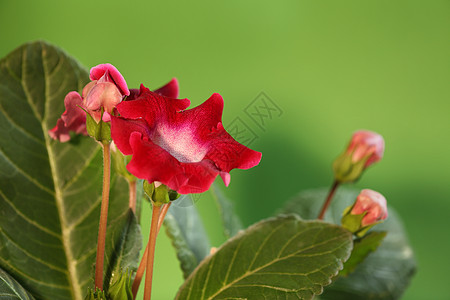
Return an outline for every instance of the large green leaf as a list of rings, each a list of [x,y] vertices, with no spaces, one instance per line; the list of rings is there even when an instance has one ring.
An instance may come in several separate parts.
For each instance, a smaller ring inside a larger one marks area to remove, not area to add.
[[[0,61],[0,265],[37,299],[82,299],[88,287],[92,285],[92,275],[95,258],[101,195],[102,169],[102,154],[98,145],[89,138],[77,138],[68,143],[61,143],[51,140],[47,133],[56,123],[57,118],[64,110],[64,97],[70,90],[80,91],[88,80],[88,74],[76,61],[57,48],[42,42],[23,45]],[[129,230],[130,222],[127,199],[127,186],[124,180],[112,175],[111,194],[107,240],[107,261],[115,261],[113,253],[117,253],[116,246],[122,246],[123,232]],[[134,256],[120,260],[125,265],[134,265]],[[106,264],[105,269],[111,268]]]
[[[234,212],[233,205],[231,201],[227,198],[217,186],[214,182],[210,189],[212,195],[216,202],[221,216],[224,229],[224,234],[226,238],[232,237],[238,233],[238,231],[243,229],[243,225],[238,217]]]
[[[370,254],[348,277],[339,277],[333,284],[326,288],[320,299],[338,300],[343,299],[399,299],[406,288],[415,272],[416,266],[413,253],[400,220],[393,208],[389,206],[389,217],[385,222],[374,227],[374,230],[387,232],[387,236],[377,250]],[[295,213],[306,219],[315,219],[327,194],[327,188],[302,192],[295,198],[288,202],[282,213]],[[340,188],[337,192],[324,219],[339,225],[343,210],[354,202],[359,192],[355,190]]]
[[[14,299],[23,300],[33,300],[34,298],[13,278],[2,269],[0,267],[0,299],[9,300],[16,300]]]
[[[183,199],[177,199],[171,206],[165,218],[164,223],[166,230],[166,232],[171,240],[176,252],[178,259],[185,278],[187,278],[197,266],[210,252],[210,243],[205,229],[195,205],[185,206],[177,206],[179,200],[183,201]],[[190,196],[182,196],[184,197],[191,197]]]
[[[350,254],[352,247],[351,233],[339,226],[333,225],[318,221],[303,221],[294,215],[274,218],[262,221],[241,232],[222,246],[215,254],[208,256],[190,276],[180,289],[176,298],[186,300],[193,299],[197,300],[208,299],[311,299],[317,294],[321,293],[324,286],[331,283],[331,278],[337,274]]]

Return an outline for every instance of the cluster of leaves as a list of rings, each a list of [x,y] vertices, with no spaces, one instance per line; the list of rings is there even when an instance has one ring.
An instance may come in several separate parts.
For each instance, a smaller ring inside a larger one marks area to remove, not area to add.
[[[68,143],[55,142],[48,137],[47,132],[55,123],[64,107],[63,99],[67,92],[81,89],[88,81],[88,72],[74,60],[57,48],[41,42],[23,45],[0,61],[0,183],[0,295],[14,299],[83,299],[93,283],[92,277],[101,197],[101,151],[98,145],[90,138],[74,138]],[[254,299],[256,294],[268,299],[310,299],[320,294],[320,299],[399,299],[415,269],[414,259],[401,225],[391,208],[389,220],[377,228],[384,232],[373,232],[364,238],[355,240],[350,232],[339,226],[340,214],[356,197],[356,192],[346,190],[338,192],[327,223],[314,220],[325,195],[323,190],[306,192],[289,202],[280,214],[243,230],[240,220],[233,214],[231,204],[214,185],[212,190],[221,211],[225,235],[231,238],[211,255],[207,236],[195,206],[183,207],[172,205],[164,223],[175,248],[186,280],[178,292],[176,299]],[[107,295],[112,275],[122,270],[135,270],[142,244],[138,221],[133,213],[128,210],[128,188],[124,180],[113,172],[112,177],[105,268],[105,291]]]

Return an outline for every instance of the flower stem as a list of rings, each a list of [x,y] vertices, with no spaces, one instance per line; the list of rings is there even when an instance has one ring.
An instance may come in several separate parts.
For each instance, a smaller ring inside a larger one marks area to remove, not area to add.
[[[103,289],[103,277],[105,246],[107,223],[109,201],[110,179],[110,143],[105,142],[102,143],[103,149],[103,186],[101,207],[99,227],[98,236],[97,249],[95,269],[95,287],[101,290]]]
[[[144,300],[151,300],[151,296],[152,282],[153,275],[154,255],[155,251],[156,239],[158,231],[158,225],[159,217],[161,209],[161,206],[156,205],[152,202],[153,207],[152,216],[149,239],[147,250],[147,259],[146,274],[145,283],[144,296]]]
[[[335,193],[340,183],[339,181],[335,180],[333,183],[328,195],[325,202],[322,207],[321,211],[318,217],[319,220],[323,220],[325,213],[330,204]]]
[[[147,264],[148,250],[149,244],[147,244],[147,245],[144,252],[133,283],[132,288],[133,299],[135,299],[145,270]],[[169,203],[162,206],[159,218],[158,219],[158,224],[157,231],[159,234],[159,231],[163,223],[163,221],[171,204],[171,202],[169,202]]]
[[[136,180],[130,180],[128,181],[129,189],[129,206],[132,210],[134,214],[136,211],[136,197],[137,185]]]

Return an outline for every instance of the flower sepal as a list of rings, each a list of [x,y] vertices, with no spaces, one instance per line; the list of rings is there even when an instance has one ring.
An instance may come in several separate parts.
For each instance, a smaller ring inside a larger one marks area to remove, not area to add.
[[[158,181],[156,185],[155,186],[155,182],[151,183],[147,182],[149,181],[144,181],[144,183],[143,188],[148,197],[153,203],[154,205],[159,206],[168,203],[177,199],[181,196],[180,195],[179,193],[171,189],[166,185],[159,183]]]
[[[354,182],[359,179],[365,168],[365,166],[371,155],[367,155],[357,162],[353,162],[353,151],[349,153],[345,151],[333,162],[333,168],[335,179],[340,183]]]
[[[98,124],[91,115],[87,112],[86,113],[86,128],[89,135],[96,140],[102,143],[109,143],[112,141],[111,134],[111,127],[110,122],[104,122],[101,118]],[[104,114],[103,109],[102,107],[101,114],[102,115]]]
[[[109,299],[120,300],[133,300],[132,289],[132,281],[131,272],[127,271],[121,271],[119,272],[113,272],[111,279],[111,284],[108,290],[108,295]]]
[[[88,292],[84,300],[106,300],[108,299],[106,296],[105,292],[99,289],[96,289],[95,291],[90,288],[89,287]]]
[[[360,214],[351,214],[352,208],[353,210],[354,205],[351,205],[344,210],[343,216],[341,220],[341,225],[348,230],[360,238],[366,235],[366,234],[371,228],[377,224],[382,223],[382,221],[377,222],[367,226],[363,226],[362,224],[362,220],[367,213],[368,212],[364,212]]]

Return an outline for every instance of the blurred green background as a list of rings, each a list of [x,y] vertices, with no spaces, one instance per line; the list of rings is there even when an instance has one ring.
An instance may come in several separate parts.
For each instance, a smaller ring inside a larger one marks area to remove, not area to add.
[[[419,269],[403,299],[450,299],[447,277],[450,266],[450,241],[448,231],[450,227],[450,120],[450,1],[397,0],[357,1],[316,0],[262,1],[251,0],[203,1],[12,1],[0,0],[0,56],[4,56],[24,42],[42,38],[61,47],[87,67],[106,62],[114,64],[123,73],[130,87],[136,87],[142,82],[151,88],[157,88],[175,76],[179,79],[182,97],[190,98],[195,107],[216,91],[225,98],[224,125],[240,120],[256,137],[250,146],[264,154],[259,167],[247,171],[233,170],[230,187],[223,190],[234,202],[238,213],[246,225],[269,216],[287,200],[304,189],[330,185],[332,179],[331,162],[345,147],[353,131],[362,128],[377,131],[386,138],[386,151],[383,161],[371,168],[355,186],[359,188],[372,188],[381,192],[402,216],[417,258]],[[172,299],[182,281],[175,254],[163,233],[158,239],[154,291],[154,299]],[[244,111],[262,91],[283,111],[265,119],[265,126],[259,127]],[[197,203],[214,245],[218,247],[224,240],[214,202],[205,194]],[[150,223],[148,209],[144,221]]]

